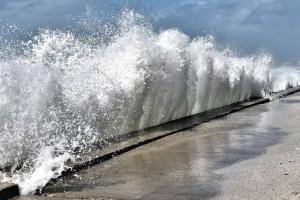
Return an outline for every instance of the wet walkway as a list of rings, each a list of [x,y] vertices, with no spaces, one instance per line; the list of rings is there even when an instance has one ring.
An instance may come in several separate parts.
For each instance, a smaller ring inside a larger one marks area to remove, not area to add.
[[[45,192],[54,199],[58,198],[85,199],[102,197],[116,199],[235,199],[300,199],[300,92],[286,98],[270,103],[259,105],[195,127],[191,129],[178,133],[144,146],[117,157],[114,159],[81,172],[76,176],[46,188]]]

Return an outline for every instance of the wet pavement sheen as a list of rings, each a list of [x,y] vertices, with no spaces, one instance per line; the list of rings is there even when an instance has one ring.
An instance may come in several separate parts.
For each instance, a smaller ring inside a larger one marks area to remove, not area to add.
[[[59,182],[45,188],[44,192],[59,197],[71,197],[75,198],[92,197],[96,198],[101,197],[120,199],[208,199],[222,195],[222,182],[224,182],[224,174],[218,172],[219,169],[229,167],[241,161],[257,157],[265,153],[268,147],[280,143],[284,138],[300,129],[300,115],[300,94],[298,93],[281,100],[256,106],[200,125],[167,137],[124,154],[106,162],[82,171],[75,176]]]

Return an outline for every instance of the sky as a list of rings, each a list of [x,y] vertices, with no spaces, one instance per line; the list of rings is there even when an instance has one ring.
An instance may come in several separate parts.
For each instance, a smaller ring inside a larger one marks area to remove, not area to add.
[[[41,27],[62,27],[68,24],[77,17],[81,16],[87,5],[99,11],[103,11],[115,13],[124,8],[134,9],[141,13],[148,15],[155,16],[156,19],[153,25],[157,30],[171,28],[176,28],[193,37],[212,34],[220,44],[231,45],[237,48],[242,52],[246,54],[252,54],[264,50],[269,52],[273,55],[275,62],[282,63],[298,64],[300,57],[300,0],[0,0],[0,20],[2,21],[20,25],[26,29],[35,29]]]

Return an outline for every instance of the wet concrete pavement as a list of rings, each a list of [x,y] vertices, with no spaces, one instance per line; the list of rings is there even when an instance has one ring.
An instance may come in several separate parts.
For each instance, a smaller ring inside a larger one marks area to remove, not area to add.
[[[300,92],[283,99],[270,103],[259,105],[200,125],[185,131],[167,137],[124,154],[106,162],[80,172],[72,177],[45,188],[44,193],[53,198],[96,199],[102,197],[116,199],[300,199],[300,109]]]

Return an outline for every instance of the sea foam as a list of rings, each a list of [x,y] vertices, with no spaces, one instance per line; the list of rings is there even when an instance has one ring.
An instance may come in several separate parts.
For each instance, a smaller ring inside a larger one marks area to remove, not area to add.
[[[83,152],[91,151],[96,143],[121,134],[143,129],[226,105],[256,97],[262,97],[264,88],[272,89],[273,81],[269,70],[270,56],[264,54],[242,57],[230,50],[218,47],[212,36],[200,37],[192,39],[177,29],[163,30],[156,34],[147,23],[140,23],[142,16],[130,11],[124,11],[118,22],[118,31],[106,42],[84,39],[69,31],[43,29],[29,40],[23,41],[21,51],[12,51],[13,48],[2,41],[1,48],[5,49],[0,57],[0,163],[1,167],[11,166],[9,171],[2,174],[3,180],[18,183],[21,187],[22,194],[34,193],[38,189],[42,189],[49,180],[58,176],[67,167],[66,163],[69,159],[76,163],[76,156]],[[284,84],[276,87],[283,88],[286,83],[280,83]]]

